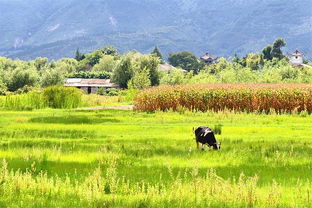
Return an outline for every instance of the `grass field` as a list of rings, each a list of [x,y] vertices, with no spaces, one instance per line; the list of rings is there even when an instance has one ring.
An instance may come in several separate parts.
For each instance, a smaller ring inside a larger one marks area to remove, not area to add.
[[[1,111],[0,128],[0,157],[2,161],[0,173],[0,207],[312,207],[312,116],[305,113],[292,115],[230,113],[232,112],[212,113],[189,112],[179,113],[170,112],[140,113],[131,111],[115,110],[87,111],[79,110],[55,110],[47,109],[31,111]],[[213,126],[222,123],[222,134],[216,137],[222,142],[221,151],[197,150],[192,131],[193,127],[201,125]]]

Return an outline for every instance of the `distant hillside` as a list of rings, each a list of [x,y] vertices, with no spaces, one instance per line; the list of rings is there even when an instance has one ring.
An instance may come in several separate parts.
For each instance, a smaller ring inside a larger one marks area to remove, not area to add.
[[[41,55],[53,59],[57,59],[66,56],[71,58],[77,48],[84,52],[90,51],[105,45],[114,45],[122,52],[134,49],[144,53],[150,52],[155,45],[159,46],[165,56],[170,52],[188,50],[198,55],[202,54],[207,51],[218,56],[231,56],[235,54],[243,55],[247,53],[261,51],[263,47],[273,42],[275,38],[282,37],[286,38],[287,46],[283,51],[288,52],[298,49],[312,57],[312,0],[306,0],[168,0],[87,0],[83,1],[75,0],[0,0],[0,55],[24,59],[31,59]]]

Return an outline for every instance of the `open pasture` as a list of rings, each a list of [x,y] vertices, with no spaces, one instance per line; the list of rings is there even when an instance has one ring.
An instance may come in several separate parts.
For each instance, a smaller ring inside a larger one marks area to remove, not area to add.
[[[147,113],[118,110],[85,111],[81,110],[57,110],[48,109],[31,111],[1,111],[0,130],[0,157],[2,161],[0,173],[0,207],[151,207],[312,207],[312,116],[305,113],[290,115],[233,113],[228,111],[218,113],[206,112],[165,112]],[[197,151],[192,128],[201,125],[212,126],[222,124],[222,134],[217,136],[218,141],[222,142],[221,151]]]

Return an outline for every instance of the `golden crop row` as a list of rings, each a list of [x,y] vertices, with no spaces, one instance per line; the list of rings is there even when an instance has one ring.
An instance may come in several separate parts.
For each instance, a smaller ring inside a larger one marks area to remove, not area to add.
[[[182,107],[190,110],[203,111],[213,110],[214,111],[221,111],[226,109],[235,111],[256,112],[268,112],[274,110],[279,113],[286,112],[291,112],[295,111],[299,112],[304,111],[312,112],[312,85],[304,84],[206,84],[202,85],[189,85],[163,86],[150,88],[142,91],[135,97],[134,104],[136,110],[147,111],[152,112],[158,110],[166,111],[171,109],[176,111]]]

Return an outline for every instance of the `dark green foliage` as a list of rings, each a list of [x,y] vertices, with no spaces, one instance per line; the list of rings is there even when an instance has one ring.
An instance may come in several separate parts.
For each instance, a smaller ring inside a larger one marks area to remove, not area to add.
[[[160,61],[163,65],[164,62],[162,54],[160,51],[160,49],[156,46],[152,52],[151,54],[152,54],[160,59]]]
[[[266,60],[273,60],[271,59],[276,58],[280,60],[284,58],[285,57],[281,49],[282,47],[286,46],[286,43],[284,39],[283,38],[279,38],[274,41],[273,46],[271,45],[269,45],[262,50],[263,58]]]
[[[0,95],[5,95],[7,90],[7,88],[3,81],[2,80],[0,76]]]
[[[86,65],[88,65],[93,66],[99,63],[99,61],[102,57],[104,55],[102,51],[101,50],[98,50],[94,51],[85,55],[85,58],[81,61]]]
[[[134,70],[132,62],[131,57],[126,55],[126,56],[122,58],[120,62],[116,67],[113,74],[113,82],[117,83],[122,88],[127,88],[128,82],[132,77],[134,73]]]
[[[119,54],[118,50],[113,46],[107,46],[103,47],[102,49],[100,49],[104,55],[118,56]]]
[[[222,124],[218,124],[214,126],[213,130],[216,135],[221,135],[222,133]]]
[[[239,64],[240,63],[240,59],[236,53],[235,53],[234,57],[232,61],[234,62],[232,63],[238,63]]]
[[[76,88],[59,86],[50,86],[52,87],[45,88],[43,93],[44,99],[47,104],[48,107],[55,108],[76,108],[80,106],[82,102],[82,91]]]
[[[82,54],[79,50],[78,48],[75,53],[75,59],[78,61],[80,61],[84,59],[85,58],[84,54]]]
[[[45,87],[55,85],[60,85],[64,84],[64,72],[61,71],[56,69],[47,69],[42,73],[40,82],[42,87]]]
[[[160,63],[160,59],[157,57],[146,55],[145,55],[141,57],[140,62],[140,71],[141,71],[145,69],[148,71],[148,76],[150,80],[150,82],[152,86],[156,86],[159,85],[159,76],[158,67]]]
[[[273,44],[273,46],[272,53],[271,53],[273,58],[278,58],[280,60],[284,58],[286,56],[284,56],[282,51],[281,50],[282,47],[286,46],[286,43],[284,39],[283,38],[279,38],[275,40]]]
[[[140,89],[140,90],[148,87],[151,86],[151,83],[149,75],[149,70],[148,72],[147,68],[142,69],[144,70],[137,71],[131,80],[129,81],[128,86],[130,88]]]
[[[97,72],[89,72],[81,71],[79,72],[73,73],[68,75],[67,77],[70,78],[77,78],[94,79],[110,79],[111,77],[111,73],[105,71]]]
[[[197,57],[193,54],[187,51],[181,51],[183,52],[175,53],[170,53],[168,59],[170,64],[176,67],[180,67],[185,70],[197,72],[199,69],[199,62]]]
[[[39,71],[43,69],[47,66],[48,62],[48,58],[45,58],[40,57],[36,58],[34,62],[35,62],[34,64],[37,70]]]
[[[35,70],[31,69],[16,68],[12,73],[7,85],[8,86],[8,90],[12,91],[16,91],[18,89],[23,87],[27,85],[30,86],[36,86],[38,82],[39,78],[38,75]]]
[[[262,50],[262,52],[264,59],[268,60],[272,60],[273,59],[272,55],[272,51],[273,49],[272,45],[270,45],[266,47]]]

